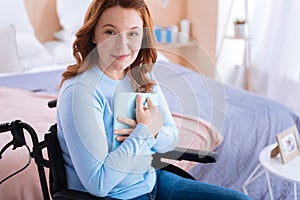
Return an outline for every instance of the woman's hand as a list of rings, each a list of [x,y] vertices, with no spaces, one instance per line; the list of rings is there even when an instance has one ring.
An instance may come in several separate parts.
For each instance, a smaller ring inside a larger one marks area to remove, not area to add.
[[[145,125],[147,127],[154,137],[156,137],[159,131],[163,125],[163,121],[160,113],[156,106],[154,106],[150,98],[149,97],[146,99],[148,106],[148,108],[146,109],[143,104],[141,95],[137,95],[136,98],[136,121],[137,123],[141,123]]]
[[[137,124],[135,120],[128,118],[121,117],[117,117],[117,119],[118,121],[127,125],[132,128],[124,129],[119,129],[114,131],[114,135],[115,134],[117,135],[116,140],[119,142],[123,142],[132,132],[136,126]]]

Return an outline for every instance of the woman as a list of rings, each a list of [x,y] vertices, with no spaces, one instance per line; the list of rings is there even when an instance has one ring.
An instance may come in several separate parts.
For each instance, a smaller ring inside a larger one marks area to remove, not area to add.
[[[119,199],[184,199],[187,195],[194,199],[248,199],[241,193],[224,188],[205,184],[196,181],[185,179],[164,170],[154,169],[151,165],[151,153],[156,152],[165,152],[175,148],[178,133],[164,97],[151,72],[153,64],[156,60],[157,55],[154,46],[154,38],[152,29],[153,25],[148,8],[143,0],[93,0],[86,14],[83,27],[77,32],[73,48],[74,56],[77,62],[75,65],[71,65],[63,74],[58,102],[58,135],[64,158],[67,176],[68,188],[88,192],[96,196],[107,196]],[[148,108],[146,109],[139,94],[136,98],[136,120],[118,117],[119,121],[131,127],[129,129],[113,130],[113,96],[119,92],[125,92],[158,93],[158,106],[154,106],[150,98],[147,98]],[[114,134],[118,136],[114,139],[122,144],[113,149]]]

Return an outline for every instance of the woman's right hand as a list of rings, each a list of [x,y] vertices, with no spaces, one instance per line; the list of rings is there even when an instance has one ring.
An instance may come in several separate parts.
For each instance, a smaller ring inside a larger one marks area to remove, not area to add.
[[[142,95],[139,95],[139,93],[136,97],[136,119],[137,123],[141,123],[145,125],[149,130],[156,139],[156,137],[159,131],[163,125],[163,121],[160,112],[156,106],[154,105],[149,97],[146,99],[148,106],[148,108],[145,108],[142,101]]]

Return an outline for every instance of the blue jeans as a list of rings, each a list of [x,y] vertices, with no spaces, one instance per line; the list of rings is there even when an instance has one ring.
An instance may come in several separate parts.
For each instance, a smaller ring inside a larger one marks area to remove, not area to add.
[[[163,170],[156,170],[157,178],[156,184],[152,192],[138,197],[134,198],[134,200],[152,200],[156,199],[159,200],[180,200],[184,199],[195,200],[199,200],[203,199],[208,200],[250,200],[251,198],[246,195],[242,192],[227,188],[209,184],[189,179],[183,178],[177,175],[167,171]]]

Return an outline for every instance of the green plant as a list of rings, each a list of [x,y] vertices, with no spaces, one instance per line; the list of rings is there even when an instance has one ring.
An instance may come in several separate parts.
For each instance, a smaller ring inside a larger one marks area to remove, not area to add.
[[[245,24],[246,22],[246,20],[241,18],[237,18],[239,19],[235,19],[234,24]]]

